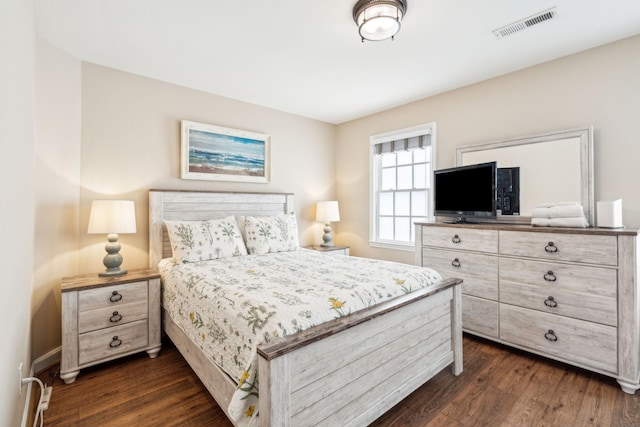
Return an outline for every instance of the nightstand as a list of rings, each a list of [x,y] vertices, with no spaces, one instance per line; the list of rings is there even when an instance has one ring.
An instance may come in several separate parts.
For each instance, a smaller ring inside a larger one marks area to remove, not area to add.
[[[330,247],[318,246],[309,246],[305,248],[315,250],[317,251],[333,254],[347,255],[348,257],[350,248],[349,246],[336,246],[338,245]]]
[[[104,277],[94,274],[63,278],[61,283],[62,301],[62,351],[60,376],[67,384],[74,382],[81,369],[104,362],[145,350],[151,359],[156,357],[161,347],[160,294],[160,276],[156,270],[130,270],[126,275],[114,277]]]

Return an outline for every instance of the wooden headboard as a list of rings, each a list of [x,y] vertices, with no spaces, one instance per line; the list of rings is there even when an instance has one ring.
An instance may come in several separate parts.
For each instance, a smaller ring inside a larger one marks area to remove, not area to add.
[[[275,215],[293,212],[293,193],[263,193],[229,192],[186,191],[174,190],[149,190],[149,260],[151,268],[156,268],[159,260],[173,256],[164,220],[201,220],[222,218],[229,215],[246,216],[262,216]]]

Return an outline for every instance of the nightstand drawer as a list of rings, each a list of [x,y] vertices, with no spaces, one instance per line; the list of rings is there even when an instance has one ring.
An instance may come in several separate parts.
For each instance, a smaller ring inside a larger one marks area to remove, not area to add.
[[[115,307],[134,302],[147,301],[148,296],[147,283],[146,281],[137,282],[96,288],[94,289],[84,290],[78,294],[78,308],[79,312],[88,311],[101,308],[110,307]]]
[[[79,333],[83,333],[99,329],[116,326],[140,320],[144,320],[148,318],[148,304],[146,298],[144,300],[127,304],[122,304],[115,307],[108,307],[87,311],[81,311],[78,316],[78,325]]]
[[[79,337],[79,344],[80,348],[78,360],[79,366],[99,360],[111,358],[118,355],[139,349],[145,349],[148,345],[148,324],[146,320],[142,320],[124,325],[103,329],[93,332],[82,334]]]

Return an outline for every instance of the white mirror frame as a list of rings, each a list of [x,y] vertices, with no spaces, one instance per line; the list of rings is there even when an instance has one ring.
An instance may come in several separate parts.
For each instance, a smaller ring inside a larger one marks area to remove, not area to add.
[[[594,141],[593,134],[593,126],[573,129],[511,139],[481,144],[460,146],[456,148],[456,166],[463,166],[463,155],[467,153],[505,148],[529,144],[556,142],[561,143],[565,140],[579,138],[580,143],[580,201],[584,209],[586,218],[591,226],[595,226],[594,185],[593,146]],[[510,222],[521,223],[530,222],[531,216],[518,216],[500,215],[497,221],[504,222]]]

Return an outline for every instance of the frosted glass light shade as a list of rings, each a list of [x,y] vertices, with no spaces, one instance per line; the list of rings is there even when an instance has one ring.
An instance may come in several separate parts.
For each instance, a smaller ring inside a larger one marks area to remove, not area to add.
[[[123,200],[94,200],[92,205],[88,228],[88,234],[110,234],[115,233],[119,234],[136,233],[135,209],[133,201]]]
[[[327,201],[325,202],[318,202],[316,208],[316,221],[329,222],[333,222],[340,221],[339,208],[337,201]]]
[[[355,5],[353,11],[353,17],[357,25],[362,40],[379,41],[394,37],[400,29],[401,25],[401,21],[406,11],[406,0],[360,0]]]

